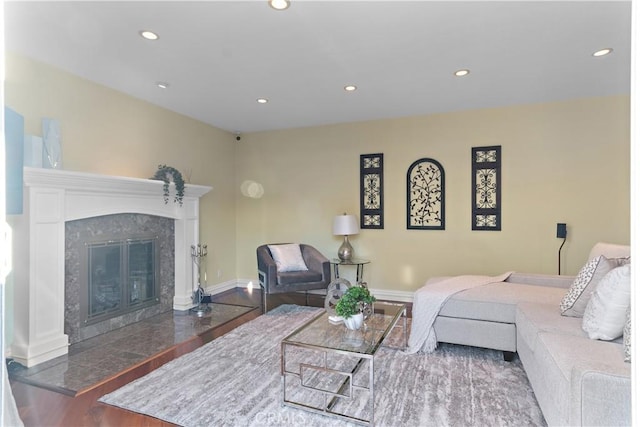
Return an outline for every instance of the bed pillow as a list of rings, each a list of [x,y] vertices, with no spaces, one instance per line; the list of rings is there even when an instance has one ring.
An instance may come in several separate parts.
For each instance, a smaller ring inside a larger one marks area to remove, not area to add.
[[[607,273],[617,267],[618,263],[617,259],[610,259],[603,256],[597,256],[585,264],[579,272],[567,293],[563,298],[560,304],[560,311],[563,316],[576,317],[582,317],[586,307],[597,284]]]
[[[627,313],[629,309],[631,296],[630,287],[630,265],[629,264],[616,268],[607,273],[597,286],[585,310],[582,327],[591,339],[609,340],[613,340],[622,336],[627,318]]]
[[[267,245],[276,264],[277,271],[280,272],[307,271],[308,269],[302,255],[299,244],[283,244],[279,245]]]

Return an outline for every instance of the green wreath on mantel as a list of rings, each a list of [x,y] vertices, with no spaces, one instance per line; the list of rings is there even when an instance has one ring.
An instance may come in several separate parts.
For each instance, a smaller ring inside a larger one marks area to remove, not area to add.
[[[170,166],[160,164],[155,174],[151,179],[156,180],[164,181],[163,190],[163,195],[165,204],[168,203],[170,194],[169,191],[169,186],[172,181],[175,185],[176,193],[174,199],[174,203],[179,203],[180,207],[183,205],[183,201],[185,185],[181,172]]]

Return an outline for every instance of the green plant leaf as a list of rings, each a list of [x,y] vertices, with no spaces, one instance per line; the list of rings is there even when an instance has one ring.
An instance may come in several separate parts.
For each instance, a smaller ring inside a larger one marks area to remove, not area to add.
[[[370,293],[368,288],[361,286],[354,286],[347,289],[347,290],[337,303],[335,308],[336,314],[344,318],[348,318],[362,311],[362,303],[373,303],[376,299]]]

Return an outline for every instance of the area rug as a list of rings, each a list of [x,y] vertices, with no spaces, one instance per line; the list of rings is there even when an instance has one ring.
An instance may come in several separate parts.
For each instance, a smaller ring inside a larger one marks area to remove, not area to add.
[[[102,402],[183,426],[193,427],[222,426],[350,426],[349,422],[281,405],[282,389],[280,370],[280,340],[319,312],[315,308],[284,305],[165,365],[145,376],[101,398]],[[375,361],[375,426],[542,426],[546,425],[522,366],[517,358],[512,362],[503,361],[501,352],[470,347],[443,344],[432,354],[407,354],[402,351],[384,347],[378,351]],[[398,337],[389,336],[392,341]]]

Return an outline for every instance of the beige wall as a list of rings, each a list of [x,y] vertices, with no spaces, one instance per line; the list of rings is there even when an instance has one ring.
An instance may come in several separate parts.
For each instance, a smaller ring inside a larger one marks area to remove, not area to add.
[[[42,136],[41,121],[45,117],[58,119],[61,125],[63,169],[113,175],[147,178],[153,175],[159,164],[167,164],[181,171],[186,180],[186,170],[191,170],[191,183],[212,186],[213,190],[201,199],[200,239],[210,247],[207,262],[209,283],[213,284],[235,279],[235,201],[233,179],[235,138],[232,134],[164,109],[27,58],[7,52],[6,59],[6,84],[5,103],[25,117],[25,133]],[[216,276],[219,269],[222,273],[221,277]]]
[[[240,142],[231,134],[31,60],[7,52],[6,104],[25,116],[26,133],[39,135],[43,116],[59,119],[62,127],[64,169],[137,177],[150,177],[161,162],[182,170],[191,169],[193,183],[213,186],[214,190],[201,200],[201,241],[209,244],[208,275],[210,283],[256,278],[255,248],[264,242],[304,241],[312,244],[332,258],[341,240],[331,235],[332,216],[344,212],[359,214],[359,154],[382,152],[385,156],[385,230],[364,230],[352,239],[356,255],[373,260],[365,270],[365,278],[373,288],[412,291],[435,275],[470,273],[496,274],[508,270],[554,273],[557,268],[557,250],[561,241],[555,237],[555,223],[568,222],[569,238],[563,250],[563,272],[575,274],[595,241],[629,243],[629,97],[625,96],[452,113],[409,118],[245,134]],[[503,231],[499,232],[470,231],[470,147],[501,144],[503,152]],[[406,230],[406,170],[413,161],[430,156],[443,164],[446,176],[446,231]],[[240,195],[240,184],[249,178],[263,184],[266,194],[259,200]]]
[[[238,145],[236,177],[238,184],[250,178],[264,185],[265,193],[261,200],[238,196],[237,233],[238,277],[255,279],[255,247],[266,242],[300,241],[315,245],[328,257],[335,257],[341,239],[331,235],[332,217],[345,211],[359,216],[359,154],[384,152],[385,230],[363,230],[351,240],[357,256],[371,259],[372,263],[365,268],[365,278],[372,288],[406,291],[415,290],[431,276],[459,274],[496,274],[511,270],[545,273],[557,273],[557,253],[561,240],[556,238],[556,222],[567,222],[569,237],[563,249],[563,274],[575,274],[584,262],[590,248],[597,240],[628,244],[630,232],[629,220],[629,96],[620,96],[505,108],[478,110],[426,116],[249,134]],[[423,157],[435,158],[444,166],[446,179],[446,231],[406,230],[406,172],[411,163]],[[470,157],[471,146],[502,145],[503,224],[500,232],[470,231],[471,190]]]

